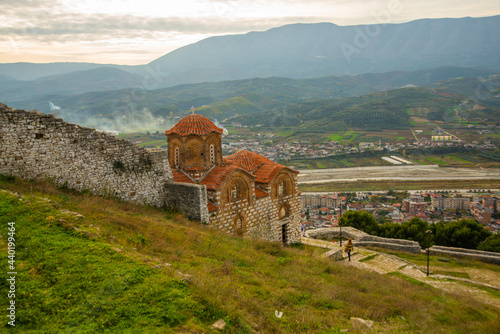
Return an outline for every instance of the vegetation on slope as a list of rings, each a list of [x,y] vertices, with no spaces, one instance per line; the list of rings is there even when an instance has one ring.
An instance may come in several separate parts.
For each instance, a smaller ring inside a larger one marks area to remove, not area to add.
[[[318,257],[324,251],[303,246],[283,247],[278,244],[229,236],[187,220],[179,214],[57,188],[49,182],[26,182],[2,176],[0,187],[23,194],[23,198],[0,191],[1,262],[7,264],[6,238],[8,221],[16,222],[17,314],[15,332],[128,333],[186,333],[217,332],[209,327],[220,317],[228,323],[224,333],[338,333],[349,326],[349,317],[358,317],[375,320],[375,329],[380,332],[494,333],[500,324],[497,310],[464,296],[448,294],[427,286],[416,285],[400,278],[357,269],[344,262],[337,263]],[[0,294],[7,295],[5,269],[1,274]],[[193,275],[189,282],[181,281],[185,274]],[[7,298],[2,298],[0,307],[5,310]],[[280,319],[275,314],[276,310],[284,313]]]
[[[457,221],[433,223],[429,223],[418,218],[413,218],[409,221],[401,223],[389,223],[379,224],[372,214],[365,211],[348,211],[341,217],[341,222],[343,226],[351,226],[372,235],[383,237],[410,240],[418,242],[422,248],[426,248],[433,244],[441,246],[455,247],[473,249],[479,249],[489,251],[500,251],[497,245],[497,237],[492,238],[492,233],[484,228],[483,226],[472,219],[462,219]],[[430,236],[425,232],[431,231]]]

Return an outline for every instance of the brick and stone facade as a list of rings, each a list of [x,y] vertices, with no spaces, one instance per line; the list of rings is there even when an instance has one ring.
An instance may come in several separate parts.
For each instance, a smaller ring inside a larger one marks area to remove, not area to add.
[[[169,150],[169,159],[175,182],[206,187],[207,197],[208,223],[212,226],[227,232],[239,235],[256,237],[288,244],[300,241],[300,199],[297,183],[298,172],[285,166],[275,163],[264,157],[248,151],[241,151],[225,158],[222,157],[221,140],[223,130],[202,115],[193,114],[183,118],[171,129],[166,131]]]

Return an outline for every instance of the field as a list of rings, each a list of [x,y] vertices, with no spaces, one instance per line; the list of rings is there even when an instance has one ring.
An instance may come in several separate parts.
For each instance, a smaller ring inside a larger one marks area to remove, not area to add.
[[[384,275],[350,266],[346,261],[336,262],[320,257],[324,250],[302,245],[284,247],[279,244],[221,234],[214,229],[186,220],[182,214],[123,202],[58,188],[49,182],[28,182],[1,176],[0,188],[11,192],[0,191],[1,260],[7,264],[6,234],[8,221],[14,221],[16,228],[16,267],[17,271],[16,326],[10,333],[217,333],[211,326],[217,319],[223,319],[227,325],[223,333],[339,333],[352,330],[349,319],[355,317],[373,320],[375,333],[495,333],[500,324],[499,310],[460,292],[449,293],[393,275]],[[7,284],[0,285],[1,294],[7,296]],[[5,311],[7,298],[1,298],[0,305]],[[5,283],[5,270],[1,275]]]
[[[397,190],[440,190],[463,189],[499,189],[499,180],[456,180],[438,181],[434,180],[424,181],[366,181],[344,182],[330,182],[322,184],[299,184],[299,190],[305,192],[339,192],[362,191]]]

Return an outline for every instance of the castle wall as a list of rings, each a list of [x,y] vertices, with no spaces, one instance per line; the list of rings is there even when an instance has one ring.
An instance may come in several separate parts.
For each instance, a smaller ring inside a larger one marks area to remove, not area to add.
[[[175,208],[186,214],[191,219],[199,221],[203,223],[209,223],[209,217],[207,205],[207,193],[205,185],[201,185],[186,183],[179,183],[167,182],[165,185],[165,203],[167,207]]]
[[[94,194],[115,196],[125,201],[163,207],[165,199],[165,182],[173,179],[166,150],[148,150],[116,137],[91,129],[68,123],[51,115],[12,109],[0,104],[0,173],[29,179],[44,178],[53,179],[57,184],[78,190],[87,190]]]

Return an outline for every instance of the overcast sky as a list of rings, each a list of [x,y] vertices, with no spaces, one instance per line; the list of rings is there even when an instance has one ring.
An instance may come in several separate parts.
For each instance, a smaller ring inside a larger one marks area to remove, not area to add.
[[[400,23],[422,18],[462,17],[468,16],[477,17],[500,15],[500,1],[495,0],[286,0],[78,0],[0,0],[0,63],[24,61],[31,62],[48,62],[69,61],[124,64],[145,64],[175,49],[213,35],[239,34],[251,31],[260,31],[291,23],[331,22],[340,25],[370,24],[379,22],[390,23]]]

